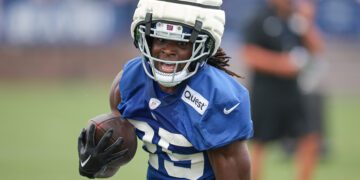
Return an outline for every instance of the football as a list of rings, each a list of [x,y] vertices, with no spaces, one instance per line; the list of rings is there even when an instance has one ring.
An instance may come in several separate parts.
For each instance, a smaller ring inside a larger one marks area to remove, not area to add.
[[[108,129],[113,128],[113,133],[110,142],[109,146],[115,142],[119,137],[123,137],[123,144],[118,148],[117,152],[127,148],[128,152],[125,155],[125,157],[111,163],[107,167],[105,172],[104,177],[110,177],[114,175],[122,165],[124,165],[130,161],[134,156],[136,152],[137,148],[137,140],[135,132],[135,129],[131,123],[125,119],[123,119],[119,116],[115,116],[114,114],[111,113],[107,114],[103,114],[95,117],[89,120],[89,126],[94,123],[95,127],[95,143],[97,144]]]

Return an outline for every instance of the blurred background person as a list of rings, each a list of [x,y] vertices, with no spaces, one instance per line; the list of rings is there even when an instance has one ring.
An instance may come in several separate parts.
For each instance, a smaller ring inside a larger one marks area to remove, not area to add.
[[[326,135],[326,120],[325,111],[326,93],[325,93],[323,80],[328,66],[327,61],[323,57],[322,43],[323,41],[317,31],[312,31],[313,35],[304,37],[307,38],[313,38],[315,42],[321,43],[316,50],[310,53],[307,53],[304,66],[299,73],[297,80],[300,89],[303,95],[303,99],[305,118],[309,131],[316,133],[319,138],[319,147],[318,151],[320,160],[325,160],[327,155],[329,152],[329,146]],[[305,18],[302,23],[293,24],[295,29],[308,28],[305,26],[314,26],[315,14],[315,5],[308,1],[300,1],[297,5],[296,9],[300,15],[296,18]],[[296,139],[286,137],[282,139],[282,146],[287,158],[291,157],[296,149]]]
[[[317,160],[319,141],[319,136],[317,132],[310,128],[305,116],[306,116],[303,93],[298,84],[298,78],[308,63],[309,58],[322,52],[323,48],[323,43],[313,22],[314,14],[314,9],[310,1],[278,0],[269,0],[267,6],[256,15],[246,28],[245,37],[245,43],[243,51],[247,65],[253,72],[253,78],[251,82],[252,95],[252,104],[254,127],[254,134],[252,154],[253,168],[253,176],[254,180],[261,180],[262,167],[264,162],[266,146],[269,142],[286,137],[294,138],[297,140],[296,153],[297,175],[296,179],[301,180],[312,179]]]

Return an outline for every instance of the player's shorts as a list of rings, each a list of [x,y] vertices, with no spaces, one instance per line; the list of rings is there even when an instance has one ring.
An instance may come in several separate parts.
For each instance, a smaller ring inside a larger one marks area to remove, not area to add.
[[[305,117],[307,124],[307,126],[311,132],[316,132],[320,134],[324,134],[326,128],[324,122],[324,99],[325,97],[320,93],[310,93],[312,94],[308,94],[304,95],[304,99],[305,101],[304,103]]]
[[[257,141],[266,142],[277,140],[284,137],[298,138],[305,134],[309,132],[308,123],[305,121],[304,114],[303,98],[299,95],[292,95],[280,93],[274,93],[262,91],[255,91],[251,94],[252,112],[252,117],[254,125],[254,134],[253,139]]]

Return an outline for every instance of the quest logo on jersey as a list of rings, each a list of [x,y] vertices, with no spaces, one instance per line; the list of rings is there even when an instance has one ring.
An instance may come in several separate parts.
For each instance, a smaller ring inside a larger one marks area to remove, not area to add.
[[[182,100],[188,104],[192,107],[199,113],[200,113],[202,116],[207,108],[208,104],[208,100],[206,99],[200,94],[188,86],[187,86],[184,91],[182,95]]]

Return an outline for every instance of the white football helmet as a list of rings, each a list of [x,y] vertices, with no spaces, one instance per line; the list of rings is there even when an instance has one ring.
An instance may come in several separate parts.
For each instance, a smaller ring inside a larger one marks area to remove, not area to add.
[[[168,87],[172,87],[180,83],[195,74],[199,68],[203,66],[206,62],[208,57],[214,55],[219,47],[224,30],[225,20],[225,13],[220,8],[223,0],[140,0],[134,14],[131,26],[131,34],[136,47],[139,48],[144,56],[143,61],[143,66],[147,75],[162,85]],[[150,37],[154,38],[158,38],[176,41],[189,42],[193,44],[192,54],[190,58],[186,60],[174,61],[159,59],[152,56],[150,50],[151,44],[149,44]],[[155,62],[167,63],[165,64],[175,65],[174,73],[165,73],[155,68]],[[180,71],[177,67],[183,67]]]

